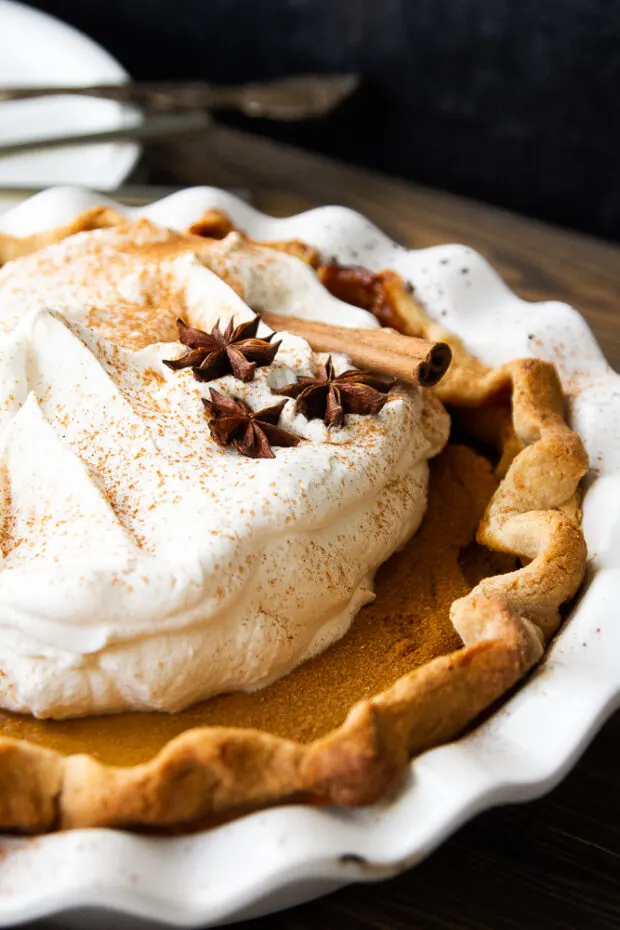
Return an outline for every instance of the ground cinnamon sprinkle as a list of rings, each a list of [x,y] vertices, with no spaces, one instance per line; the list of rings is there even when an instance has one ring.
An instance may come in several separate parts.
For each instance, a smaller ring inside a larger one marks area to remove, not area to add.
[[[465,594],[479,578],[515,568],[513,558],[491,553],[474,545],[475,531],[485,506],[497,484],[489,462],[466,447],[450,445],[432,464],[428,512],[420,529],[408,545],[385,564],[377,575],[377,601],[360,612],[347,635],[323,654],[259,693],[222,695],[175,715],[132,713],[59,722],[39,721],[6,713],[0,714],[0,734],[44,744],[66,753],[90,752],[104,762],[130,766],[151,758],[167,741],[186,729],[201,725],[226,725],[258,728],[307,742],[340,724],[354,702],[382,691],[403,674],[437,656],[459,648],[462,643],[450,624],[448,613],[451,601]]]
[[[117,345],[133,350],[139,350],[158,342],[177,342],[177,331],[176,320],[180,312],[178,302],[172,294],[163,294],[141,305],[119,303],[113,308],[92,308],[88,314],[87,325]]]

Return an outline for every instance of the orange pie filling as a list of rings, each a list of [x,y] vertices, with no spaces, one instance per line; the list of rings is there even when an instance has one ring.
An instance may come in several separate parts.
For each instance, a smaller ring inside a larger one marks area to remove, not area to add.
[[[431,465],[428,511],[416,535],[379,570],[376,580],[376,601],[361,610],[347,634],[326,651],[259,692],[224,694],[175,714],[131,713],[54,721],[0,712],[0,734],[22,739],[68,754],[88,752],[104,763],[130,766],[151,759],[167,742],[184,731],[198,726],[211,725],[255,728],[307,743],[340,725],[355,702],[381,692],[407,672],[461,646],[461,642],[449,619],[451,603],[466,594],[480,578],[515,568],[514,558],[489,551],[475,544],[476,529],[497,483],[489,461],[466,446],[451,444]]]

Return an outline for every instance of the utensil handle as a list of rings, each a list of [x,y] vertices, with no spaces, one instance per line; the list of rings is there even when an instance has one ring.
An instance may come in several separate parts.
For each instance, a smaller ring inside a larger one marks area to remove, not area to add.
[[[47,86],[0,89],[0,102],[40,98],[65,94],[100,98],[160,111],[208,109],[217,104],[223,106],[234,93],[236,88],[221,87],[215,88],[205,82],[163,83],[146,83],[111,84],[82,86],[67,86],[51,87]]]
[[[174,115],[149,118],[135,126],[124,127],[120,129],[34,139],[0,145],[0,158],[32,151],[63,147],[70,147],[115,141],[142,140],[166,138],[185,133],[202,130],[210,126],[212,122],[208,113],[200,111]]]

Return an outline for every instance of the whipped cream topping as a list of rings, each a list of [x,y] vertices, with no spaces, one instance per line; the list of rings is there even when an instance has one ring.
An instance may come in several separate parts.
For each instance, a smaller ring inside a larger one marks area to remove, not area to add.
[[[342,430],[296,415],[292,399],[284,408],[280,425],[304,439],[294,448],[275,448],[275,459],[251,460],[212,441],[201,400],[212,386],[259,409],[278,402],[277,388],[302,375],[314,375],[321,361],[304,340],[285,333],[274,363],[245,385],[229,375],[204,385],[188,370],[173,372],[162,363],[185,352],[176,341],[176,316],[205,330],[234,316],[236,323],[253,316],[251,307],[357,326],[376,327],[374,318],[329,296],[303,261],[247,242],[235,233],[220,242],[191,239],[142,221],[121,227],[80,234],[0,269],[0,460],[2,496],[0,518],[0,706],[41,716],[62,717],[132,709],[176,710],[220,692],[261,687],[343,636],[359,608],[371,599],[374,571],[417,530],[427,504],[428,459],[447,441],[448,416],[433,398],[414,388],[395,390],[378,416],[349,416]],[[334,356],[337,373],[351,367],[344,356]]]

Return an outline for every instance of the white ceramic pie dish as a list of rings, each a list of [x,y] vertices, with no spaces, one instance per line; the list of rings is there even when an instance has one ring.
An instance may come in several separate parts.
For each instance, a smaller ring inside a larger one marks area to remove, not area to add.
[[[500,711],[464,739],[426,753],[411,763],[405,786],[394,801],[365,810],[313,809],[292,805],[260,813],[194,837],[150,838],[108,830],[73,831],[32,839],[6,838],[0,841],[0,927],[64,911],[63,925],[108,926],[104,910],[178,926],[210,926],[264,913],[307,900],[349,882],[387,877],[417,863],[471,816],[495,804],[526,800],[546,792],[563,777],[606,717],[620,704],[620,629],[612,612],[620,595],[620,379],[606,364],[586,323],[573,308],[557,302],[530,304],[516,297],[478,254],[463,246],[447,245],[414,252],[395,245],[361,216],[343,208],[324,207],[286,219],[270,219],[228,193],[208,187],[183,191],[148,207],[125,212],[184,229],[208,207],[220,207],[256,239],[300,238],[343,261],[397,270],[410,280],[431,314],[464,339],[468,347],[490,365],[532,354],[556,363],[570,401],[572,423],[583,438],[593,466],[584,503],[584,525],[591,561],[583,593],[542,665]],[[63,223],[103,198],[74,188],[56,188],[38,195],[0,218],[0,231],[22,235]]]

